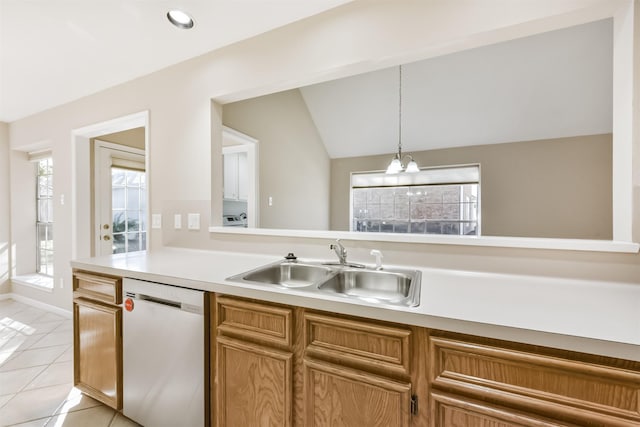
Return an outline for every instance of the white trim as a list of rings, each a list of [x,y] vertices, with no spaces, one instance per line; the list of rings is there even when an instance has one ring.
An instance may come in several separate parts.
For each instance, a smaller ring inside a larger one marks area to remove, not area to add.
[[[634,72],[633,65],[634,39],[634,2],[630,2],[614,15],[613,75],[613,136],[612,151],[613,191],[612,197],[613,219],[613,239],[623,241],[632,241],[633,213],[633,117],[634,112],[633,99]]]
[[[14,293],[7,293],[3,294],[0,294],[0,300],[12,299],[18,302],[22,303],[44,310],[58,315],[69,319],[73,319],[73,312],[68,310],[63,309],[59,307],[48,304]]]
[[[631,242],[617,241],[570,239],[536,238],[477,236],[416,235],[385,233],[352,232],[344,231],[264,229],[253,229],[234,227],[224,227],[214,226],[209,228],[209,232],[213,233],[246,235],[334,239],[366,241],[414,243],[455,245],[468,246],[517,248],[528,249],[541,249],[625,253],[637,253],[640,249],[640,244]]]
[[[256,144],[260,141],[250,136],[236,130],[227,126],[223,126],[223,138],[226,138],[236,143],[241,144]]]

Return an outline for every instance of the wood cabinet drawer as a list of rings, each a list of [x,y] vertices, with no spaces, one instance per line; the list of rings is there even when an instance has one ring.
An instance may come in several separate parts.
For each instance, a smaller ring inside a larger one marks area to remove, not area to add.
[[[490,343],[471,342],[444,337],[431,336],[430,340],[431,368],[431,380],[434,388],[469,395],[548,416],[552,418],[580,424],[587,422],[594,425],[640,425],[640,372],[622,367],[601,365],[592,361],[585,354],[583,361],[578,353],[573,353],[576,359],[538,353],[533,346],[520,345],[520,349],[498,347]]]
[[[516,426],[537,427],[549,427],[568,426],[569,424],[556,422],[552,420],[498,406],[460,396],[434,392],[431,396],[431,404],[433,408],[433,415],[431,421],[431,426],[454,426],[477,427],[512,427]]]
[[[98,275],[98,274],[75,271],[73,275],[73,290],[77,296],[112,304],[122,304],[122,278],[118,277]]]
[[[292,347],[292,308],[221,296],[217,296],[217,328],[220,333],[257,340],[288,347]]]
[[[305,313],[304,321],[305,329],[306,354],[318,358],[323,358],[344,363],[364,369],[383,370],[387,372],[405,375],[410,375],[410,342],[411,330],[356,320],[330,317],[322,314],[314,313]]]

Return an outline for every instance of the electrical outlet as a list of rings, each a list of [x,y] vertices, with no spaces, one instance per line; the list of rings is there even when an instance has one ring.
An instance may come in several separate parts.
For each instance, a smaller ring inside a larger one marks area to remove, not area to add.
[[[189,213],[188,216],[188,229],[191,230],[199,230],[200,228],[200,214],[198,213]]]
[[[181,229],[182,227],[182,218],[181,214],[175,214],[174,217],[174,229]]]

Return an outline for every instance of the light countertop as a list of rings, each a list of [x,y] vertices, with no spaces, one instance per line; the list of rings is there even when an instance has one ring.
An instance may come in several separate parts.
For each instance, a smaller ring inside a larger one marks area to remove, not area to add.
[[[398,307],[382,306],[337,296],[227,281],[226,278],[281,259],[277,256],[172,248],[77,260],[70,262],[73,268],[145,280],[213,292],[252,298],[339,313],[507,340],[604,355],[640,361],[640,284],[594,281],[423,268],[403,265],[387,266],[419,269],[422,273],[420,305],[416,307]],[[311,261],[328,261],[305,259]]]

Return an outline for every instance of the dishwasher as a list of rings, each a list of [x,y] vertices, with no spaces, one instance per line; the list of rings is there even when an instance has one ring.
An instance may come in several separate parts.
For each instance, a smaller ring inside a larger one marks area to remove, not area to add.
[[[205,292],[133,279],[125,278],[123,282],[124,301],[123,320],[123,415],[146,427],[203,427],[205,423],[206,393],[205,380],[208,376],[208,364],[205,358],[206,325]]]

